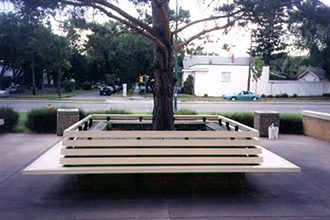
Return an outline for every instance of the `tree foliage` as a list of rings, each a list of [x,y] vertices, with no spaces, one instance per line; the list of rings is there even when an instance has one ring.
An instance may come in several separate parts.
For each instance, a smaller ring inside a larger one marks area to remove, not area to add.
[[[258,81],[260,78],[262,74],[263,70],[264,62],[261,56],[258,56],[253,59],[252,72],[252,78],[255,83],[256,87],[255,85],[255,92],[257,95],[257,85]]]
[[[329,24],[330,7],[319,1],[313,0],[307,0],[305,1],[301,1],[300,4],[297,4],[298,9],[291,16],[291,20],[292,24],[290,27],[291,31],[299,37],[296,43],[297,46],[304,49],[308,48],[312,60],[313,66],[319,66],[323,68],[327,73],[329,78],[330,74],[330,22]]]

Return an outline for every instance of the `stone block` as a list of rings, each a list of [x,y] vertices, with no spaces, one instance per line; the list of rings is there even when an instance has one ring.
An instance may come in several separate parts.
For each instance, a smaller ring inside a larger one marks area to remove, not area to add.
[[[58,109],[57,112],[57,134],[58,136],[62,136],[63,135],[63,131],[72,125],[78,122],[79,120],[79,110],[77,109]]]
[[[280,125],[280,117],[279,112],[273,111],[255,111],[254,114],[254,128],[258,130],[259,130],[260,137],[267,137],[268,135],[268,127],[272,124],[278,124],[279,127]]]

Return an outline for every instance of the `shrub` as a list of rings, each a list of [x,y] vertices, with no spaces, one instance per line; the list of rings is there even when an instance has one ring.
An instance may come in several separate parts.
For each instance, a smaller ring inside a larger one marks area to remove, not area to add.
[[[295,98],[299,96],[297,94],[293,94],[294,99]]]
[[[83,118],[91,114],[130,114],[132,113],[128,111],[123,109],[110,109],[106,110],[98,110],[85,112],[83,111],[79,111],[83,113],[80,115],[84,116],[81,118]]]
[[[279,132],[281,133],[288,134],[303,134],[302,115],[299,113],[281,113],[280,116],[280,128]]]
[[[262,93],[261,98],[265,98],[266,96],[267,95],[263,94]]]
[[[281,92],[280,97],[284,98],[288,98],[288,94],[286,93],[282,93]]]
[[[0,126],[0,131],[7,132],[12,132],[17,123],[18,123],[19,115],[16,111],[14,111],[12,107],[0,107],[0,119],[4,119],[4,124]]]
[[[174,111],[174,114],[177,115],[197,115],[197,112],[193,110],[185,109],[181,109]]]
[[[87,81],[83,83],[82,84],[82,89],[85,90],[91,90],[92,88],[92,83]]]
[[[26,127],[30,129],[32,131],[39,133],[56,133],[57,125],[57,109],[55,108],[42,108],[38,109],[33,109],[28,112],[27,116]]]
[[[64,88],[65,92],[72,92],[72,90],[73,90],[75,86],[75,82],[68,80],[62,82],[62,87]]]
[[[326,97],[330,97],[330,93],[323,93],[322,96]]]
[[[245,125],[250,126],[248,127],[253,127],[254,119],[254,113],[242,112],[224,112],[226,113],[221,113],[219,114],[225,117],[229,118]]]
[[[194,79],[192,75],[189,75],[186,80],[185,80],[183,84],[184,92],[187,94],[193,94],[194,84]]]
[[[270,98],[273,98],[273,95],[269,95],[266,97]]]

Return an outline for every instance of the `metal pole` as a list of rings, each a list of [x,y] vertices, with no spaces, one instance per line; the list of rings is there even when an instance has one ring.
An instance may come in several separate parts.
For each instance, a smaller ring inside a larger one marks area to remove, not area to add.
[[[177,51],[175,51],[175,76],[176,82],[175,80],[174,96],[174,110],[177,110],[177,86],[178,70],[178,58]],[[178,28],[178,0],[176,0],[176,31]],[[175,46],[177,43],[177,34],[175,34]]]
[[[248,76],[247,89],[249,92],[250,88],[250,84],[251,74],[252,58],[252,34],[251,32],[250,47],[250,52],[249,61]]]
[[[146,93],[147,87],[146,89],[147,83],[146,84],[147,79],[146,72],[144,75],[144,98],[146,98]]]

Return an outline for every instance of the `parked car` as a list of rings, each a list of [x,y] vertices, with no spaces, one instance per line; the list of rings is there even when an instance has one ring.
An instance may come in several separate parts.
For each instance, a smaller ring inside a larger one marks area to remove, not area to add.
[[[9,97],[9,92],[4,90],[0,90],[0,98],[5,98]]]
[[[115,93],[115,91],[113,87],[111,86],[105,86],[107,87],[102,87],[100,90],[100,95],[110,95],[114,93]]]
[[[10,93],[19,93],[23,92],[23,87],[19,85],[13,85],[9,87],[5,90],[8,91]]]
[[[227,95],[224,96],[224,99],[231,100],[259,100],[260,98],[260,96],[259,95],[246,90],[242,91],[238,93],[235,93]]]

